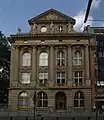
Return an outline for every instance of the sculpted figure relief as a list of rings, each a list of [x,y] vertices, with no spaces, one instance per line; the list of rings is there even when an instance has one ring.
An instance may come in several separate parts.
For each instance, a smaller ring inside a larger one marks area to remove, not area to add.
[[[69,32],[67,33],[72,32],[74,31],[73,26],[70,22],[67,24],[68,31]]]
[[[50,32],[53,33],[54,31],[54,26],[53,22],[51,22],[50,27]]]
[[[33,27],[35,34],[37,30],[37,24],[34,23],[34,27]]]

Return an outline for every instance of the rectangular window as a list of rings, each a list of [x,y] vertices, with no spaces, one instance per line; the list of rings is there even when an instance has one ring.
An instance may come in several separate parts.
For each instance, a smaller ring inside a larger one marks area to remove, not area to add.
[[[22,79],[21,83],[25,84],[29,84],[30,82],[30,73],[29,72],[27,73],[22,73]]]
[[[83,81],[82,73],[84,72],[81,71],[75,71],[74,74],[74,81],[76,85],[82,85]]]
[[[48,73],[39,73],[39,84],[42,85],[46,85],[48,80]]]
[[[57,79],[56,83],[60,85],[64,85],[65,83],[65,72],[57,72]]]

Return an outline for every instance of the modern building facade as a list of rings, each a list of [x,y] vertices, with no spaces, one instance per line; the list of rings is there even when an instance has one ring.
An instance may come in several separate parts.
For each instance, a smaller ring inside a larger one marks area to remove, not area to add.
[[[95,70],[96,75],[95,73],[96,80],[95,85],[96,96],[95,94],[96,97],[95,98],[96,103],[96,107],[98,107],[100,109],[104,110],[104,27],[91,27],[89,26],[87,27],[88,31],[89,32],[93,34],[94,37],[95,35],[96,44],[96,48],[95,50],[96,56],[95,60],[96,58]]]
[[[54,9],[51,9],[29,20],[30,30],[28,33],[19,33],[11,36],[12,41],[11,64],[11,75],[9,93],[9,102],[8,106],[10,111],[29,110],[34,110],[35,106],[35,114],[48,115],[59,115],[63,113],[65,115],[69,115],[73,113],[90,114],[92,107],[94,103],[94,97],[92,97],[92,87],[93,79],[94,57],[94,49],[95,51],[94,40],[90,34],[85,32],[79,33],[74,30],[74,26],[76,21],[72,18]]]

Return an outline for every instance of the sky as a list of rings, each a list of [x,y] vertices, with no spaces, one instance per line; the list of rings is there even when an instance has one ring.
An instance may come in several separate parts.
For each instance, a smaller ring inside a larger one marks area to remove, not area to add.
[[[17,33],[17,28],[20,27],[23,33],[29,32],[29,27],[28,20],[35,16],[40,14],[41,13],[46,11],[47,10],[52,8],[57,10],[67,15],[76,19],[76,24],[74,27],[76,31],[83,31],[84,26],[86,25],[97,26],[104,26],[104,21],[101,22],[87,21],[85,25],[84,22],[84,20],[86,8],[87,8],[88,0],[0,0],[0,30],[7,36],[11,35],[9,34],[13,34]],[[92,4],[91,9],[88,20],[104,20],[104,13],[103,15],[104,7],[104,0],[93,0],[93,4]]]

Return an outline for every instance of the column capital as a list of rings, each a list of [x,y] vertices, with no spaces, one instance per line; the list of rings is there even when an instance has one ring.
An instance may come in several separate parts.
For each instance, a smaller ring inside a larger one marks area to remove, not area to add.
[[[32,45],[32,48],[37,48],[37,45]]]
[[[18,45],[13,45],[15,49],[19,49],[21,47]]]

